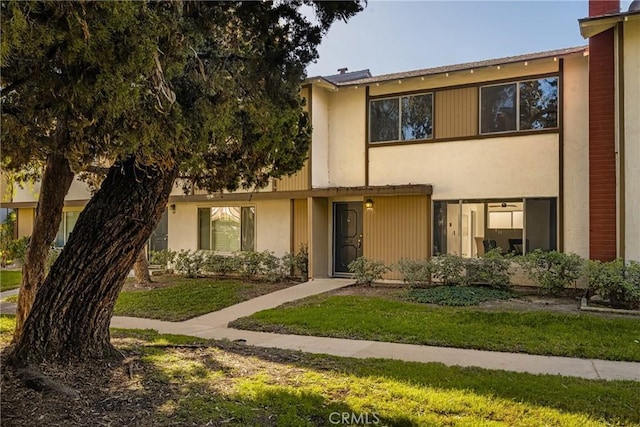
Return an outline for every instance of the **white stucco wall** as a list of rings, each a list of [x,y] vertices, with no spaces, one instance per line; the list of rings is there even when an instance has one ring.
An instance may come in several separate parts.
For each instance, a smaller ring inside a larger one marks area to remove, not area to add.
[[[21,188],[17,185],[14,185],[13,196],[12,200],[7,199],[6,201],[19,202],[36,202],[39,196],[41,183],[39,182],[32,183],[28,182],[23,184],[23,188]],[[65,200],[69,201],[72,200],[88,200],[92,196],[85,183],[77,179],[75,179],[72,183]]]
[[[381,147],[375,147],[370,150],[370,185],[433,184],[433,200],[446,199],[512,197],[554,197],[558,195],[558,134],[546,134],[502,137],[482,139]]]
[[[624,167],[625,173],[625,259],[640,261],[640,20],[636,19],[625,24],[624,29],[624,106],[625,116],[624,121],[625,163]]]
[[[366,143],[365,139],[366,117],[366,96],[364,88],[341,88],[339,92],[332,93],[330,97],[330,116],[328,157],[329,173],[329,185],[333,187],[354,186],[360,186],[365,185],[365,155]]]
[[[564,98],[563,102],[564,144],[564,251],[575,253],[585,258],[589,257],[589,167],[588,102],[588,57],[573,57],[564,61]]]
[[[312,98],[312,138],[311,161],[312,187],[317,188],[324,188],[329,187],[328,152],[329,154],[329,95],[325,89],[317,87],[313,87]]]
[[[215,204],[211,203],[175,203],[176,207],[175,212],[169,209],[168,214],[168,240],[169,248],[173,250],[196,250],[198,241],[198,226],[197,209],[206,207],[231,205],[236,206],[256,206],[256,251],[270,250],[274,252],[276,256],[281,256],[290,251],[291,232],[290,227],[290,202],[286,200],[274,200],[272,201],[260,201],[249,203],[232,202]]]

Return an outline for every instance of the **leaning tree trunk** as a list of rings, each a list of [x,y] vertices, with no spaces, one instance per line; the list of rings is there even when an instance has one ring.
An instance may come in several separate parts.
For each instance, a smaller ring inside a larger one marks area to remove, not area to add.
[[[39,199],[32,233],[25,258],[25,262],[22,269],[22,281],[18,299],[16,314],[16,326],[13,341],[17,341],[21,335],[24,323],[30,311],[38,289],[45,280],[45,273],[48,255],[51,245],[56,236],[61,220],[65,197],[75,176],[70,168],[68,160],[64,156],[57,154],[53,154],[48,157],[43,172]]]
[[[81,213],[68,242],[37,293],[31,312],[24,325],[23,332],[12,351],[11,360],[18,365],[45,360],[60,360],[113,357],[117,355],[110,342],[109,326],[116,300],[126,278],[140,251],[159,221],[164,210],[177,173],[174,167],[168,171],[150,167],[142,170],[137,166],[134,157],[112,167],[100,188]]]
[[[153,282],[152,281],[149,271],[149,266],[147,260],[145,248],[143,247],[139,252],[133,267],[136,284],[141,285],[147,285]]]

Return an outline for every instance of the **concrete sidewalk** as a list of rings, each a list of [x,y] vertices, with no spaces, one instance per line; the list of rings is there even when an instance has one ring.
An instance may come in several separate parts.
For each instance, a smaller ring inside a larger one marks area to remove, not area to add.
[[[595,379],[624,379],[640,381],[640,363],[534,355],[427,346],[332,338],[278,334],[237,330],[226,327],[229,322],[265,309],[276,307],[284,303],[347,286],[354,282],[344,279],[318,279],[253,299],[224,309],[182,322],[173,322],[127,317],[113,317],[111,327],[126,328],[154,329],[161,333],[189,335],[203,338],[216,339],[243,340],[247,345],[303,351],[305,352],[359,358],[384,358],[420,362],[439,362],[449,366],[462,366],[504,370],[537,374],[548,374]]]

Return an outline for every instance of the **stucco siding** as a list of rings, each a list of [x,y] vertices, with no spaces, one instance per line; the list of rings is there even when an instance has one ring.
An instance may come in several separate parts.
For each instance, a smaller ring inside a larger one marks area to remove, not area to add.
[[[361,186],[365,184],[365,159],[366,99],[364,89],[345,88],[338,92],[330,95],[330,114],[328,155],[329,165],[329,186]]]
[[[514,197],[558,197],[558,136],[555,132],[536,135],[515,136],[410,145],[378,147],[370,150],[370,185],[433,184],[433,200],[444,199]]]
[[[632,260],[640,261],[640,101],[640,22],[636,20],[624,25],[624,109],[625,113],[624,124],[625,162],[624,166],[625,174],[625,240],[625,258]]]
[[[564,136],[564,251],[575,253],[585,258],[589,257],[589,168],[588,99],[588,57],[576,57],[565,60],[564,65],[563,118]]]
[[[271,201],[260,201],[253,203],[238,203],[234,202],[224,203],[176,203],[175,211],[168,209],[168,245],[171,250],[197,250],[198,244],[198,208],[203,208],[217,206],[255,206],[256,212],[256,251],[268,250],[274,252],[276,256],[281,256],[290,251],[290,220],[291,212],[289,200],[275,200]]]
[[[312,187],[316,187],[325,188],[329,186],[329,161],[328,157],[329,151],[329,130],[330,126],[329,119],[329,94],[325,89],[314,87],[312,98],[312,138],[313,144],[311,154],[311,183]]]

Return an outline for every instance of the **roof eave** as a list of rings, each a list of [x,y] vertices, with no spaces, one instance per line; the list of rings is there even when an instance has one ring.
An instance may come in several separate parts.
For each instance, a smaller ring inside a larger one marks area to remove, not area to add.
[[[603,32],[615,26],[619,22],[627,22],[630,20],[640,20],[640,11],[634,11],[630,12],[622,13],[617,14],[583,18],[578,20],[582,37],[587,39]]]

